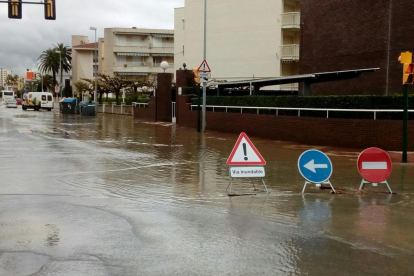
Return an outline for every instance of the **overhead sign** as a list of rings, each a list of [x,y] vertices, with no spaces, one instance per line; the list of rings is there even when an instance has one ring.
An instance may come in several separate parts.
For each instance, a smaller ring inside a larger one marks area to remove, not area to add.
[[[247,167],[231,167],[230,170],[230,177],[235,178],[264,178],[265,176],[265,168],[261,166],[259,167],[253,166],[249,166]]]
[[[307,181],[314,183],[321,183],[325,182],[330,179],[332,174],[333,170],[332,164],[328,156],[322,152],[317,150],[308,150],[302,154],[299,158],[298,163],[298,167],[301,174]]]
[[[391,175],[392,169],[392,163],[391,159],[387,153],[381,149],[377,148],[368,148],[361,153],[359,157],[357,162],[359,171],[362,177],[366,180],[372,183],[380,183],[384,181]]]
[[[211,78],[211,73],[199,72],[198,75],[198,77],[203,78]]]
[[[257,165],[266,165],[266,162],[259,152],[245,133],[243,131],[240,135],[227,161],[227,165],[231,166],[238,165],[242,166]]]
[[[204,60],[201,64],[198,69],[198,72],[203,72],[207,73],[212,71],[211,70],[206,60]]]

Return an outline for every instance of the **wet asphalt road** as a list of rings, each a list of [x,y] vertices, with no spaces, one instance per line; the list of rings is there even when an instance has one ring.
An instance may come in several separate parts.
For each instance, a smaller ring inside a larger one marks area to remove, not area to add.
[[[297,159],[308,146],[251,138],[267,161],[267,183],[271,194],[257,192],[257,196],[228,197],[225,190],[229,182],[226,161],[238,135],[209,132],[204,139],[193,130],[169,124],[148,124],[135,122],[129,117],[107,115],[96,118],[62,115],[57,112],[40,112],[6,109],[2,105],[0,114],[0,275],[293,275],[414,275],[414,200],[414,165],[394,164],[394,171],[389,181],[396,195],[383,194],[385,187],[367,187],[367,192],[361,196],[356,193],[361,180],[356,168],[357,151],[317,147],[328,153],[335,169],[331,180],[334,186],[343,190],[345,194],[333,195],[310,186],[303,197],[301,191],[304,182],[297,170]],[[234,189],[236,193],[253,193],[249,181],[236,181]]]

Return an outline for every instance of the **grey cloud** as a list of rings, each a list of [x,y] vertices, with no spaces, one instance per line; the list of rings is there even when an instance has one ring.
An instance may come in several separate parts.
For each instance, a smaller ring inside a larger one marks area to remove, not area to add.
[[[184,6],[184,0],[57,0],[57,21],[44,20],[43,6],[37,5],[23,5],[23,20],[12,20],[7,18],[7,4],[0,4],[0,68],[12,68],[14,73],[21,75],[29,68],[36,64],[38,58],[43,51],[60,42],[70,45],[72,35],[89,35],[90,41],[94,41],[94,33],[88,29],[93,26],[98,28],[98,36],[103,37],[103,28],[118,27],[127,27],[173,29],[174,19],[174,8]],[[34,2],[38,0],[27,0]]]

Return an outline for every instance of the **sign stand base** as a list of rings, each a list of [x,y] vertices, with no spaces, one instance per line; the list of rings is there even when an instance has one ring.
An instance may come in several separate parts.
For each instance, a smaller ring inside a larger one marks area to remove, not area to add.
[[[232,190],[233,180],[235,179],[231,178],[230,184],[228,186],[226,190],[227,191],[228,191],[230,187],[230,194],[232,194]],[[267,194],[269,194],[269,192],[265,183],[264,179],[262,177],[261,180],[265,188]],[[250,178],[252,184],[255,191],[256,191],[256,188],[252,178]]]
[[[331,180],[327,180],[327,181],[319,183],[315,183],[307,181],[305,183],[302,191],[302,195],[304,193],[307,186],[307,185],[311,184],[315,184],[317,187],[321,187],[322,184],[325,184],[330,185],[331,188],[336,195],[336,191],[330,181]]]
[[[393,193],[390,187],[388,182],[386,180],[378,183],[375,183],[367,181],[364,179],[363,178],[359,189],[360,190],[362,191],[364,188],[365,184],[371,184],[375,187],[377,187],[379,183],[380,184],[386,184],[387,187],[390,193],[390,194],[394,194]]]

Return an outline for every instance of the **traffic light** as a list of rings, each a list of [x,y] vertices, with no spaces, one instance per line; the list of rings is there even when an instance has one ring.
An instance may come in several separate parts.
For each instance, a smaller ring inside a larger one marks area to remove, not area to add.
[[[45,19],[48,20],[56,20],[56,0],[45,0]]]
[[[414,64],[412,63],[408,64],[404,64],[403,79],[403,84],[413,84],[414,82]]]
[[[10,0],[8,3],[8,18],[13,19],[22,19],[22,0]]]
[[[195,84],[200,84],[200,78],[198,76],[198,68],[193,68],[192,70],[194,74],[194,80]]]

